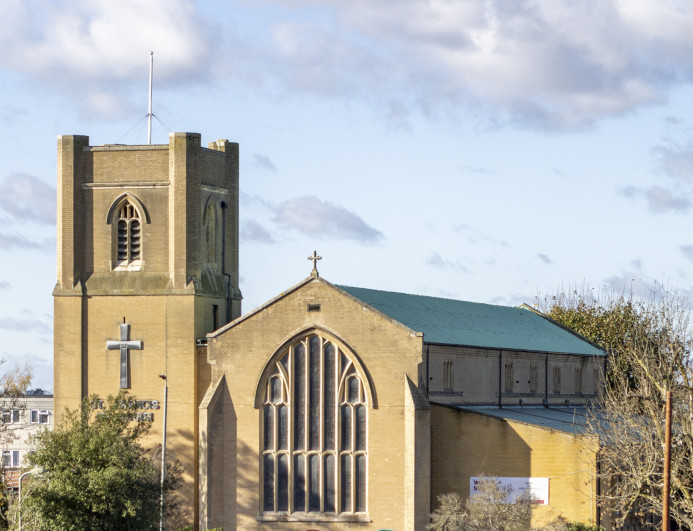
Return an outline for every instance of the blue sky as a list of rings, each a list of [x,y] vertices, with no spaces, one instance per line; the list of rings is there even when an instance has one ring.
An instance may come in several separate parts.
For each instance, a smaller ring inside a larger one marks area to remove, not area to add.
[[[52,388],[52,289],[55,282],[55,221],[56,137],[61,134],[89,134],[91,143],[145,143],[150,50],[155,52],[154,143],[166,143],[169,131],[199,131],[205,143],[222,137],[241,143],[241,284],[246,312],[308,276],[312,264],[305,259],[317,249],[321,275],[334,283],[514,305],[584,283],[598,290],[631,289],[645,293],[656,283],[687,292],[692,287],[693,237],[688,229],[693,201],[693,6],[688,2],[644,0],[584,2],[473,0],[282,0],[190,1],[0,0],[0,123],[3,131],[0,155],[0,327],[5,368],[28,362],[34,368],[36,387]]]

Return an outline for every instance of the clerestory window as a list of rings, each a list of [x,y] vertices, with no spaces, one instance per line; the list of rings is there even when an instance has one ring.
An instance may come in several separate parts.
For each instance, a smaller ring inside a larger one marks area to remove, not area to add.
[[[117,253],[117,266],[138,265],[141,259],[141,224],[139,212],[129,200],[125,200],[119,207],[117,211],[116,223]]]
[[[302,520],[365,516],[367,509],[367,415],[368,401],[363,382],[353,362],[341,348],[329,339],[312,333],[291,345],[282,356],[273,363],[263,391],[261,483],[263,517]]]

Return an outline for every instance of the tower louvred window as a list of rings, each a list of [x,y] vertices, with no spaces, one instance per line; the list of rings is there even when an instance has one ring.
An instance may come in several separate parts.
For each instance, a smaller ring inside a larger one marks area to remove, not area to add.
[[[262,428],[262,505],[264,514],[283,513],[296,518],[310,520],[312,514],[336,517],[363,514],[367,509],[367,398],[362,380],[353,363],[341,348],[327,338],[312,334],[291,345],[283,355],[273,363],[263,394]]]
[[[117,212],[117,232],[116,236],[117,240],[117,265],[127,265],[135,263],[141,259],[141,229],[140,216],[138,210],[127,200],[122,203]]]

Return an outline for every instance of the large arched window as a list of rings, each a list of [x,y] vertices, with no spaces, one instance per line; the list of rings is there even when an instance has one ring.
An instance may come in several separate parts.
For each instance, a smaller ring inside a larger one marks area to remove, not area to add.
[[[311,334],[290,345],[271,366],[262,391],[262,455],[261,466],[262,498],[261,505],[264,516],[303,519],[365,516],[367,509],[367,415],[368,400],[362,379],[353,361],[334,341],[317,334]]]

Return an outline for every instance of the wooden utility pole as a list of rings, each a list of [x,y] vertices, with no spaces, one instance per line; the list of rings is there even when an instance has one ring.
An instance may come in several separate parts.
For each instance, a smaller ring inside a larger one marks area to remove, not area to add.
[[[670,504],[670,474],[671,430],[671,391],[667,391],[665,407],[665,436],[664,461],[663,494],[662,531],[670,531],[669,502]]]

